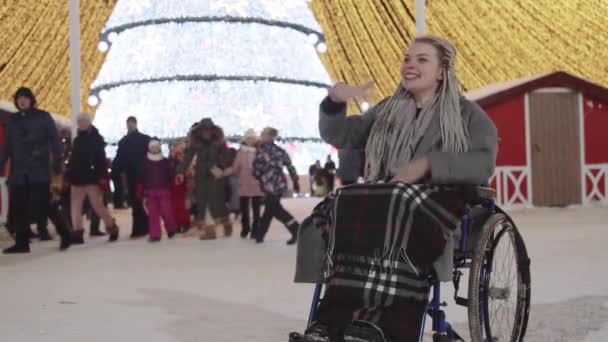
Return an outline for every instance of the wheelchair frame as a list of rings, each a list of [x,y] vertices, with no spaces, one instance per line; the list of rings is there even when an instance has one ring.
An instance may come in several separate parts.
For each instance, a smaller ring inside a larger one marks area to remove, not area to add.
[[[422,342],[426,323],[427,315],[432,319],[433,342],[445,342],[457,340],[464,341],[457,333],[446,319],[446,315],[442,308],[447,307],[447,303],[441,300],[441,282],[432,276],[430,280],[432,297],[427,306],[426,314],[423,316],[418,341]],[[467,307],[469,306],[469,299],[458,296],[459,285],[462,274],[461,269],[470,269],[472,264],[472,258],[467,256],[468,245],[468,241],[470,233],[471,218],[470,214],[471,204],[466,207],[464,214],[461,219],[461,230],[462,234],[458,245],[458,249],[455,250],[453,274],[453,283],[455,290],[454,299],[456,304]],[[316,284],[314,292],[306,329],[314,322],[316,311],[320,301],[323,284]],[[506,219],[512,223],[516,231],[516,227],[511,218],[501,209],[497,207],[493,199],[485,199],[476,205],[481,205],[488,209],[488,218],[495,214],[501,214],[505,215]],[[526,329],[528,308],[526,308],[526,315],[523,326],[523,332],[519,339],[522,340]],[[480,322],[483,327],[484,311],[480,309]],[[524,261],[525,267],[529,267],[530,262],[529,258]],[[485,267],[482,267],[482,274],[485,273]],[[527,257],[527,252],[524,245],[524,252]],[[481,288],[478,290],[482,291],[485,289]]]
[[[431,279],[431,287],[432,297],[427,307],[427,314],[432,318],[432,330],[436,336],[447,336],[447,340],[451,341],[456,339],[464,341],[456,332],[452,327],[450,323],[446,320],[445,313],[441,307],[447,307],[447,303],[441,301],[441,282],[435,279]],[[471,265],[471,261],[467,261],[466,254],[468,247],[468,238],[470,231],[470,225],[471,221],[470,212],[470,207],[468,206],[461,220],[461,229],[462,233],[457,252],[459,252],[465,255],[461,260],[454,260],[454,275],[453,282],[455,289],[454,299],[457,305],[468,307],[468,299],[462,297],[458,297],[458,293],[460,278],[462,274],[461,269],[468,269]],[[424,315],[421,325],[419,342],[423,341],[424,330],[426,323],[426,315]],[[490,201],[488,210],[492,214],[496,213],[497,208],[494,201]],[[481,314],[479,319],[483,322],[484,317]]]

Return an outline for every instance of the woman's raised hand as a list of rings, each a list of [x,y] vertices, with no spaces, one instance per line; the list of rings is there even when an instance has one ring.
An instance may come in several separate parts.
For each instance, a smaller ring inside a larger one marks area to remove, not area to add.
[[[359,98],[365,100],[369,96],[374,85],[375,84],[371,81],[359,86],[355,86],[351,85],[341,82],[337,83],[330,89],[329,94],[330,99],[335,102],[342,103],[347,101],[353,98]]]

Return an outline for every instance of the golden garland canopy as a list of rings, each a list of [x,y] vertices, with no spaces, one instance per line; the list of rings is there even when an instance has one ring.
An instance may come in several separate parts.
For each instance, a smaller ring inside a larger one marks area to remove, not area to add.
[[[68,116],[71,112],[70,97],[69,31],[68,17],[69,13],[68,0],[0,0],[0,99],[12,102],[12,96],[18,87],[25,86],[32,88],[42,109]],[[115,4],[115,0],[80,0],[81,52],[81,93],[83,109],[92,112],[94,110],[86,105],[90,86],[106,56],[98,50],[99,35]]]
[[[459,53],[457,71],[465,91],[495,83],[558,70],[574,73],[601,85],[608,86],[608,32],[606,25],[608,14],[608,1],[604,0],[426,0],[427,32],[447,38],[455,45]],[[325,34],[328,51],[322,58],[332,79],[358,84],[373,80],[377,86],[372,102],[392,94],[399,79],[399,67],[405,48],[415,35],[414,12],[414,0],[314,0],[310,5]]]
[[[455,44],[459,52],[458,73],[465,89],[470,90],[493,83],[558,70],[574,73],[604,86],[608,86],[608,33],[604,26],[608,11],[608,0],[427,0],[427,29],[429,33],[446,37]],[[377,84],[373,102],[392,93],[399,79],[398,68],[405,48],[414,35],[413,0],[314,0],[310,5],[324,31],[329,51],[321,57],[333,79],[359,84],[372,80]],[[70,81],[68,17],[68,1],[44,0],[0,0],[0,99],[10,101],[15,90],[22,85],[32,87],[42,107],[53,112],[70,115]],[[86,104],[90,84],[97,74],[106,55],[97,50],[98,37],[117,0],[80,0],[81,22],[82,102],[84,109],[93,112]]]

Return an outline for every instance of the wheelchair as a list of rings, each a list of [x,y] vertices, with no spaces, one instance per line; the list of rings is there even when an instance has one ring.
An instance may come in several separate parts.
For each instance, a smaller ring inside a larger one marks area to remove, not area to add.
[[[465,192],[466,208],[461,220],[460,228],[455,237],[454,263],[452,282],[455,290],[454,303],[468,308],[468,325],[471,342],[523,342],[528,322],[531,297],[530,261],[524,241],[512,219],[501,209],[494,204],[495,193],[493,189],[486,187],[469,187]],[[431,295],[422,324],[418,341],[422,341],[427,315],[432,320],[433,342],[464,341],[447,320],[443,309],[448,304],[441,299],[441,282],[434,276],[430,276],[428,280],[431,286]],[[316,310],[320,302],[323,289],[323,284],[316,284],[308,320],[307,329],[315,320]],[[459,296],[461,277],[468,271],[468,293],[466,298]]]

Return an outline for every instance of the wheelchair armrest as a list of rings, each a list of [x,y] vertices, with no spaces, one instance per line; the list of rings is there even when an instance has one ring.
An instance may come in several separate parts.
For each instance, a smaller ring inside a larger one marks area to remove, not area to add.
[[[490,202],[494,200],[496,196],[496,192],[493,188],[482,186],[467,186],[463,189],[465,200],[466,202],[472,205],[485,204]]]

